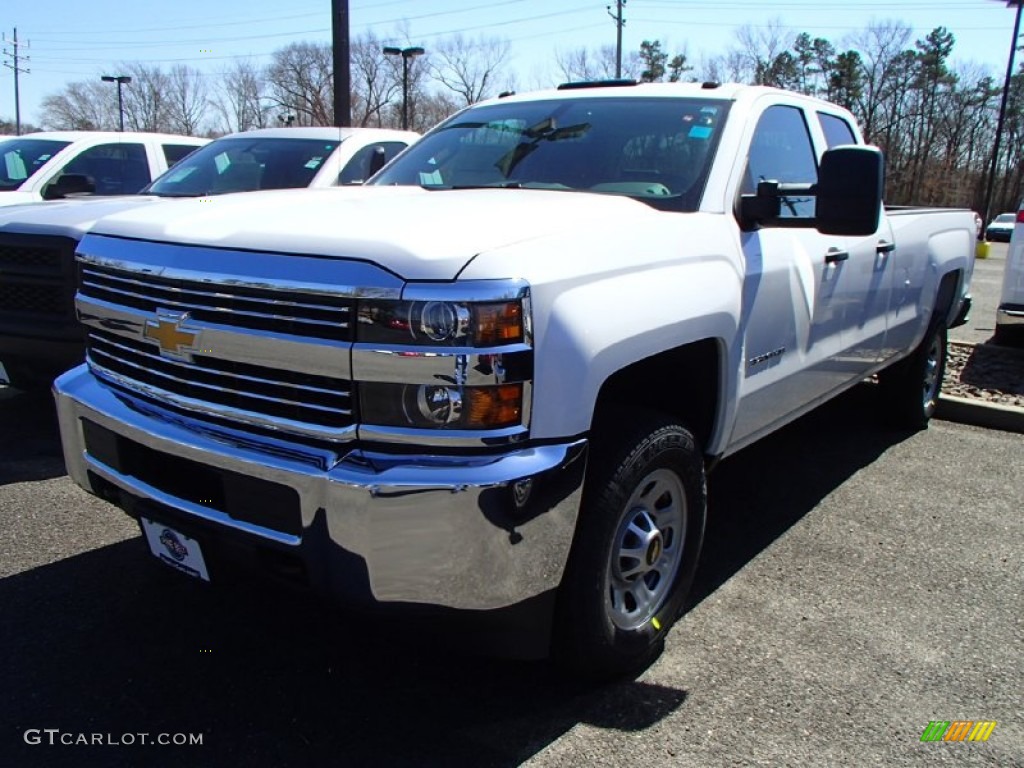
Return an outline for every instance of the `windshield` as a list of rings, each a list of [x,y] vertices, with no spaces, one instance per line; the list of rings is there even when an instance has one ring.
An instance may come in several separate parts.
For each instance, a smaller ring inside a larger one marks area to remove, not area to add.
[[[464,110],[436,128],[370,181],[376,185],[419,185],[427,189],[442,190],[475,187],[501,187],[582,191],[629,196],[663,210],[690,211],[697,207],[729,104],[709,99],[593,97],[595,98],[499,103]]]
[[[1009,213],[1005,213],[997,216],[994,222],[1005,223],[1010,223],[1014,222],[1016,217],[1015,214]]]
[[[163,196],[195,197],[247,191],[307,187],[341,141],[310,139],[239,137],[217,140],[198,149],[159,177],[141,193]]]
[[[18,188],[56,154],[71,143],[67,141],[13,138],[0,142],[0,191],[10,191]]]

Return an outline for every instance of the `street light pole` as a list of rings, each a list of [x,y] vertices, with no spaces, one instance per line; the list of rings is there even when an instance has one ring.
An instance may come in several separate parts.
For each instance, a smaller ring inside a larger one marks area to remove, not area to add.
[[[104,75],[100,79],[105,82],[113,82],[117,84],[119,120],[120,132],[124,132],[124,114],[122,92],[122,85],[131,83],[132,77],[123,75],[113,76]]]
[[[414,47],[402,48],[387,46],[382,49],[384,54],[389,55],[401,55],[403,62],[403,67],[402,86],[403,90],[402,111],[402,126],[403,130],[409,130],[408,109],[408,86],[410,59],[425,54],[425,49],[421,47]]]
[[[1020,29],[1022,10],[1024,6],[1024,0],[998,0],[1005,3],[1007,7],[1016,6],[1016,12],[1014,30],[1012,38],[1002,94],[988,177],[983,214],[983,226],[989,221],[990,217],[997,162],[1000,147],[1001,135],[1004,122],[1016,51]]]

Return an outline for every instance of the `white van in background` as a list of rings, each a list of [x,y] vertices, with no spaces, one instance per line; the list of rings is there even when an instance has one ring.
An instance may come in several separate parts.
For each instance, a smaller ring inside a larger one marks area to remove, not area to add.
[[[1011,239],[1004,271],[1003,283],[1000,301],[997,311],[995,338],[997,343],[1009,345],[1024,346],[1024,203],[1016,216],[1016,221]]]

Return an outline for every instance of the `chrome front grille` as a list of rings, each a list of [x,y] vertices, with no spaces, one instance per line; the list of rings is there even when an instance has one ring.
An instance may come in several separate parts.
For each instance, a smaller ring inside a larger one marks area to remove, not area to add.
[[[206,409],[213,404],[222,413],[228,408],[243,419],[248,413],[255,421],[280,420],[321,428],[338,429],[353,425],[351,383],[346,379],[302,373],[246,363],[235,362],[198,354],[189,362],[162,357],[154,344],[92,328],[88,338],[88,357],[95,370],[129,380],[132,385],[150,393],[158,393],[185,407],[193,404]]]
[[[280,289],[233,285],[225,282],[211,283],[123,271],[86,262],[83,266],[81,296],[147,312],[155,312],[159,309],[188,313],[192,319],[205,323],[277,333],[298,337],[324,339],[345,342],[350,341],[352,333],[353,300],[342,297],[315,293],[288,291]]]

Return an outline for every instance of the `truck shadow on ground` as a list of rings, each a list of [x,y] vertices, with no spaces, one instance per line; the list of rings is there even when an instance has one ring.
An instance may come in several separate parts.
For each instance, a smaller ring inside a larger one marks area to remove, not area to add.
[[[1,580],[0,671],[5,684],[0,690],[0,748],[16,765],[191,765],[516,766],[582,722],[627,733],[642,731],[685,706],[688,692],[640,680],[591,689],[559,679],[546,664],[487,659],[426,644],[414,628],[330,611],[313,596],[263,581],[242,581],[213,590],[153,564],[140,539],[132,539]],[[902,438],[871,425],[872,393],[856,393],[722,464],[712,476],[713,513],[697,596],[702,599],[770,544],[852,474]],[[201,747],[30,745],[23,736],[31,728],[56,728],[70,734],[202,734]]]
[[[859,470],[875,461],[888,449],[909,436],[907,432],[886,428],[879,406],[877,387],[867,382],[725,460],[711,472],[708,480],[709,514],[702,556],[690,601],[694,605],[703,600]]]
[[[65,472],[54,401],[49,391],[22,392],[6,386],[0,386],[0,453],[0,485],[16,482],[41,480],[62,476]]]

